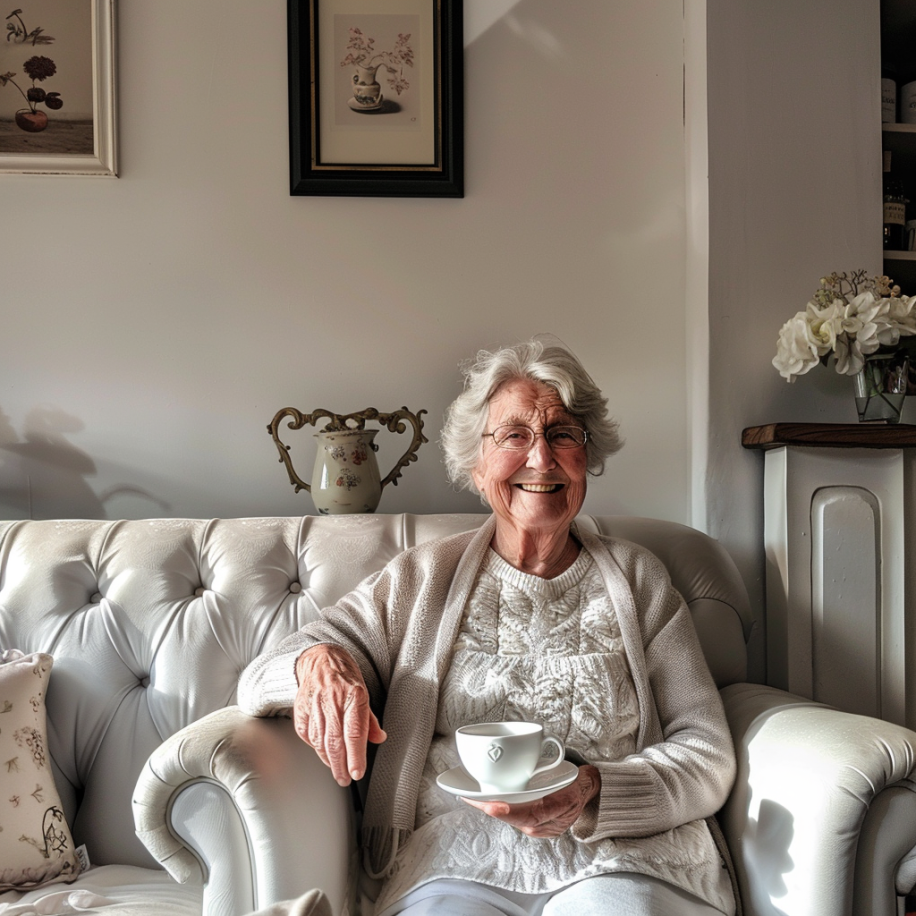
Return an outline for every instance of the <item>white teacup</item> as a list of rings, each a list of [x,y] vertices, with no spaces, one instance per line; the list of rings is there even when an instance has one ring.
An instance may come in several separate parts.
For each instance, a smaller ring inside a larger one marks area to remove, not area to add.
[[[504,793],[525,790],[533,775],[557,767],[564,760],[564,745],[556,738],[544,736],[542,726],[536,723],[519,721],[504,721],[463,726],[456,731],[457,749],[465,770],[479,783],[483,792]],[[557,748],[557,758],[543,765],[537,765],[544,750],[551,743]]]

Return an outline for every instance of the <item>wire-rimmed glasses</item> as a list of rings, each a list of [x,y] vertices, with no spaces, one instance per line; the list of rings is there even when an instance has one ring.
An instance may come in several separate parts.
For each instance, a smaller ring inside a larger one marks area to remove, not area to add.
[[[587,430],[578,426],[553,426],[537,433],[528,426],[520,425],[505,425],[496,428],[493,432],[483,434],[483,437],[491,437],[495,445],[500,448],[512,450],[530,450],[534,444],[537,435],[543,435],[550,449],[571,449],[583,447],[587,441],[588,435]]]

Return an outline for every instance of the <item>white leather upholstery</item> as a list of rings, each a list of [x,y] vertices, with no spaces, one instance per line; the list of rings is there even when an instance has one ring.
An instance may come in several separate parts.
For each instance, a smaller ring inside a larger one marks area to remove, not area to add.
[[[348,796],[296,738],[287,720],[258,724],[257,740],[233,705],[239,672],[250,662],[407,546],[480,525],[483,515],[370,515],[362,516],[215,520],[79,521],[0,523],[0,647],[49,652],[57,659],[48,696],[49,742],[62,799],[77,843],[86,843],[94,862],[158,867],[157,859],[179,880],[206,880],[205,913],[235,916],[321,883],[338,906],[342,898],[351,830]],[[740,693],[746,670],[745,644],[754,625],[742,583],[727,553],[711,539],[684,526],[644,519],[582,517],[583,527],[642,543],[661,558],[690,606],[717,683]],[[778,843],[742,843],[741,821],[770,783],[756,784],[756,761],[735,794],[726,825],[739,870],[752,885],[777,867]],[[760,732],[754,716],[767,716],[766,757],[779,754],[780,711],[764,704],[756,713],[738,715],[739,756],[755,761]],[[858,827],[849,820],[850,839],[834,866],[817,873],[811,900],[823,882],[854,872]],[[749,913],[848,914],[851,910],[782,908],[762,892],[750,895]],[[839,714],[824,710],[811,736],[807,726],[788,725],[794,748],[830,734]],[[869,826],[871,857],[886,857],[883,822],[893,820],[890,808]],[[880,770],[885,724],[867,720],[873,739],[862,751]],[[899,761],[881,785],[908,788],[908,764]],[[893,850],[916,847],[916,827],[895,829]],[[886,726],[903,748],[916,735]],[[900,880],[897,864],[885,862],[884,872]],[[864,796],[857,809],[863,817],[874,799]],[[776,706],[798,702],[782,693]]]
[[[756,914],[895,914],[895,876],[900,862],[914,846],[916,799],[911,780],[916,764],[916,733],[883,721],[841,712],[773,688],[742,683],[724,689],[723,698],[738,753],[738,778],[720,819],[732,853],[741,863],[742,893],[748,912]],[[873,815],[876,822],[864,827]]]
[[[356,850],[352,791],[339,787],[311,749],[299,740],[287,719],[252,720],[234,706],[219,710],[173,736],[155,752],[143,772],[133,800],[138,834],[176,881],[206,881],[202,911],[212,916],[236,916],[281,900],[297,897],[306,889],[321,887],[339,913],[345,896],[349,853]]]

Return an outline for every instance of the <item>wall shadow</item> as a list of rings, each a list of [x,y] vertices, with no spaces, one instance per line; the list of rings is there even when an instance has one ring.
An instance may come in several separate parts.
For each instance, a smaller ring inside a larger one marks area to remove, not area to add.
[[[30,409],[23,422],[20,436],[10,419],[0,407],[0,516],[9,519],[76,518],[107,519],[106,503],[118,496],[136,496],[149,500],[161,512],[169,508],[167,504],[142,488],[129,485],[116,485],[99,494],[90,486],[89,479],[98,475],[97,465],[91,456],[73,444],[68,437],[84,431],[85,424],[77,417],[54,405],[43,405]]]

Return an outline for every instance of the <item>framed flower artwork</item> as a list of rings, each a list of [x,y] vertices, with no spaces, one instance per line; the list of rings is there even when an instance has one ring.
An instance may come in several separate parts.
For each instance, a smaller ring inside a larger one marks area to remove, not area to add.
[[[463,197],[463,12],[461,0],[288,0],[290,173],[291,195]]]
[[[6,9],[0,6],[3,34],[0,44],[0,173],[58,175],[117,176],[115,56],[115,0],[10,0]]]

